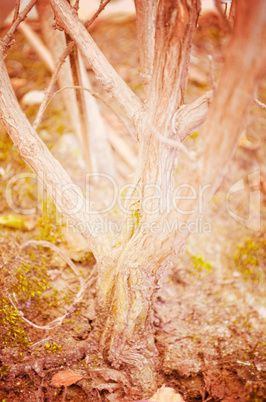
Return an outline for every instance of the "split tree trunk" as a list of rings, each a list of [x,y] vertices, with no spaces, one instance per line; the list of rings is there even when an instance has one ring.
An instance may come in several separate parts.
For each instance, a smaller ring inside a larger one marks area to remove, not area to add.
[[[199,9],[197,0],[188,1],[160,0],[157,9],[154,56],[150,83],[145,87],[149,96],[146,108],[110,66],[67,4],[61,0],[50,0],[59,22],[73,38],[90,63],[103,87],[112,94],[117,102],[134,122],[138,130],[140,142],[139,164],[136,175],[143,196],[150,195],[146,185],[159,185],[163,193],[160,200],[162,211],[150,216],[144,212],[141,197],[129,200],[130,216],[125,217],[125,225],[132,219],[133,225],[123,231],[121,241],[116,242],[112,236],[97,236],[90,225],[86,226],[85,234],[98,261],[97,304],[97,321],[94,336],[100,328],[103,335],[98,339],[102,353],[116,367],[126,362],[131,369],[133,381],[144,389],[147,395],[156,387],[155,374],[157,354],[153,337],[153,302],[162,277],[171,263],[171,257],[180,251],[185,239],[178,233],[155,233],[143,231],[146,223],[161,223],[164,218],[177,216],[180,222],[188,220],[191,216],[176,215],[173,211],[166,216],[164,199],[171,197],[171,184],[177,149],[166,144],[153,134],[154,126],[160,135],[170,139],[174,135],[171,131],[172,119],[178,107],[182,118],[182,110],[190,111],[192,119],[190,127],[198,121],[199,115],[194,116],[187,106],[182,108],[191,38],[196,25]],[[199,155],[199,166],[189,179],[191,184],[207,183],[212,185],[212,189],[208,194],[206,202],[217,189],[224,173],[224,168],[236,148],[257,82],[260,78],[265,60],[265,51],[263,47],[263,36],[266,29],[266,12],[263,0],[254,0],[251,7],[239,0],[236,9],[236,21],[232,39],[228,46],[225,63],[220,82],[201,135],[205,151]],[[62,199],[62,185],[71,183],[70,179],[50,154],[29,124],[19,107],[9,81],[2,57],[0,67],[0,99],[1,119],[21,155],[43,181],[48,191],[54,198],[57,206],[64,215],[76,222],[77,226],[85,221],[91,224],[101,222],[101,217],[87,214],[85,208],[73,213],[76,200],[84,198],[73,185],[73,191],[66,194],[66,203]],[[197,201],[192,200],[184,204],[192,210]]]

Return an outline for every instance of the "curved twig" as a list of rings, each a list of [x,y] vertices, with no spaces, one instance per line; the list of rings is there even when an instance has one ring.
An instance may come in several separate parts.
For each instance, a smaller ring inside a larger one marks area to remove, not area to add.
[[[76,296],[71,306],[67,310],[63,316],[57,318],[48,324],[43,326],[40,326],[36,324],[24,317],[24,313],[21,311],[19,311],[11,297],[9,295],[9,300],[13,306],[18,312],[21,318],[30,325],[38,329],[49,330],[54,328],[62,324],[63,320],[69,315],[74,312],[78,305],[78,304],[82,299],[84,293],[87,287],[90,286],[93,281],[95,273],[95,269],[92,270],[91,274],[85,283],[83,279],[79,274],[74,264],[58,247],[51,243],[46,241],[38,240],[29,240],[20,247],[20,251],[29,246],[30,245],[38,245],[49,248],[59,254],[62,259],[64,259],[71,268],[78,278],[80,282],[80,289]]]
[[[261,107],[261,108],[266,109],[266,104],[262,103],[262,102],[255,98],[254,99],[254,103]]]
[[[154,126],[151,126],[149,127],[154,135],[163,143],[170,146],[170,147],[177,148],[184,152],[191,160],[195,160],[195,156],[196,156],[195,152],[191,151],[190,152],[184,144],[183,144],[179,138],[180,137],[176,137],[179,139],[172,139],[165,137],[161,134],[159,132]]]
[[[53,93],[53,94],[46,105],[44,111],[43,109],[43,113],[47,107],[54,97],[64,90],[67,89],[80,89],[88,92],[94,97],[99,100],[113,112],[125,127],[135,142],[136,140],[136,136],[131,128],[126,121],[111,105],[108,100],[98,93],[88,88],[81,86],[65,86],[57,91]],[[38,126],[34,128],[36,129]]]

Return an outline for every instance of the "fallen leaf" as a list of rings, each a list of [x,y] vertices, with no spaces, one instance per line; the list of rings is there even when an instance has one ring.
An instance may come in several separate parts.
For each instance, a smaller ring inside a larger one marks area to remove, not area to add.
[[[84,376],[78,373],[71,370],[63,370],[54,375],[51,382],[52,386],[57,387],[65,386],[69,386],[75,383],[81,379],[85,377]]]
[[[26,230],[32,230],[35,225],[35,223],[31,219],[17,215],[11,214],[8,215],[0,217],[0,225],[11,228],[15,229]]]

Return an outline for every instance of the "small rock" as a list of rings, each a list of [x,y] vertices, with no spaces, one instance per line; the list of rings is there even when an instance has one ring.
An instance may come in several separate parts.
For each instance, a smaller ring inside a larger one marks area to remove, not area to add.
[[[41,104],[44,98],[44,93],[45,92],[41,91],[34,90],[29,92],[22,98],[22,102],[24,105],[28,105]]]

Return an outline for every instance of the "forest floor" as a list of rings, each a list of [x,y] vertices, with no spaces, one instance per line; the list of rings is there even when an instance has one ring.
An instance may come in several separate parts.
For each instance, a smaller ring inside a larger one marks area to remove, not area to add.
[[[195,230],[184,253],[176,259],[172,269],[164,279],[155,304],[155,335],[160,367],[158,374],[158,387],[164,384],[178,391],[186,402],[201,401],[264,401],[266,397],[265,281],[266,277],[266,242],[264,217],[266,210],[266,149],[266,112],[254,104],[247,126],[225,180],[210,205],[208,214]],[[133,401],[142,397],[130,398],[130,386],[125,373],[120,373],[104,365],[97,351],[87,341],[95,320],[94,302],[95,296],[95,260],[82,237],[72,232],[48,198],[42,196],[34,175],[19,156],[4,129],[0,126],[0,251],[0,285],[1,289],[0,314],[0,401]],[[143,96],[138,70],[138,53],[134,17],[117,16],[97,22],[91,31],[97,44],[122,77],[139,96]],[[217,80],[223,59],[222,45],[227,40],[216,16],[211,14],[202,17],[194,38],[186,100],[186,104],[210,89],[208,55],[212,53]],[[59,94],[49,106],[38,133],[51,151],[69,172],[74,181],[83,186],[84,164],[72,134],[62,100]],[[21,34],[17,32],[15,45],[11,48],[6,61],[14,89],[23,109],[30,120],[34,119],[39,105],[26,105],[23,96],[32,90],[44,91],[51,75]],[[108,109],[101,106],[102,114],[112,129],[121,135],[136,156],[137,147],[123,127],[110,113]],[[56,373],[68,369],[64,376],[80,375],[76,384],[56,387],[52,381]],[[120,183],[133,173],[133,168],[114,151]],[[26,243],[33,240],[49,241],[75,262],[74,270],[53,250],[41,244]],[[82,300],[75,300],[80,287],[78,273],[84,280],[86,287]],[[186,140],[187,148],[196,149],[198,132]],[[258,92],[259,100],[266,102],[265,81]],[[102,194],[96,187],[92,189],[93,196],[101,204]],[[176,180],[178,184],[178,172],[188,162],[182,158],[177,169]],[[100,91],[90,70],[92,87]],[[61,317],[60,325],[56,326],[50,322]],[[30,23],[35,30],[39,30],[38,21]],[[31,208],[28,215],[20,213]],[[23,312],[26,322],[17,311]]]

